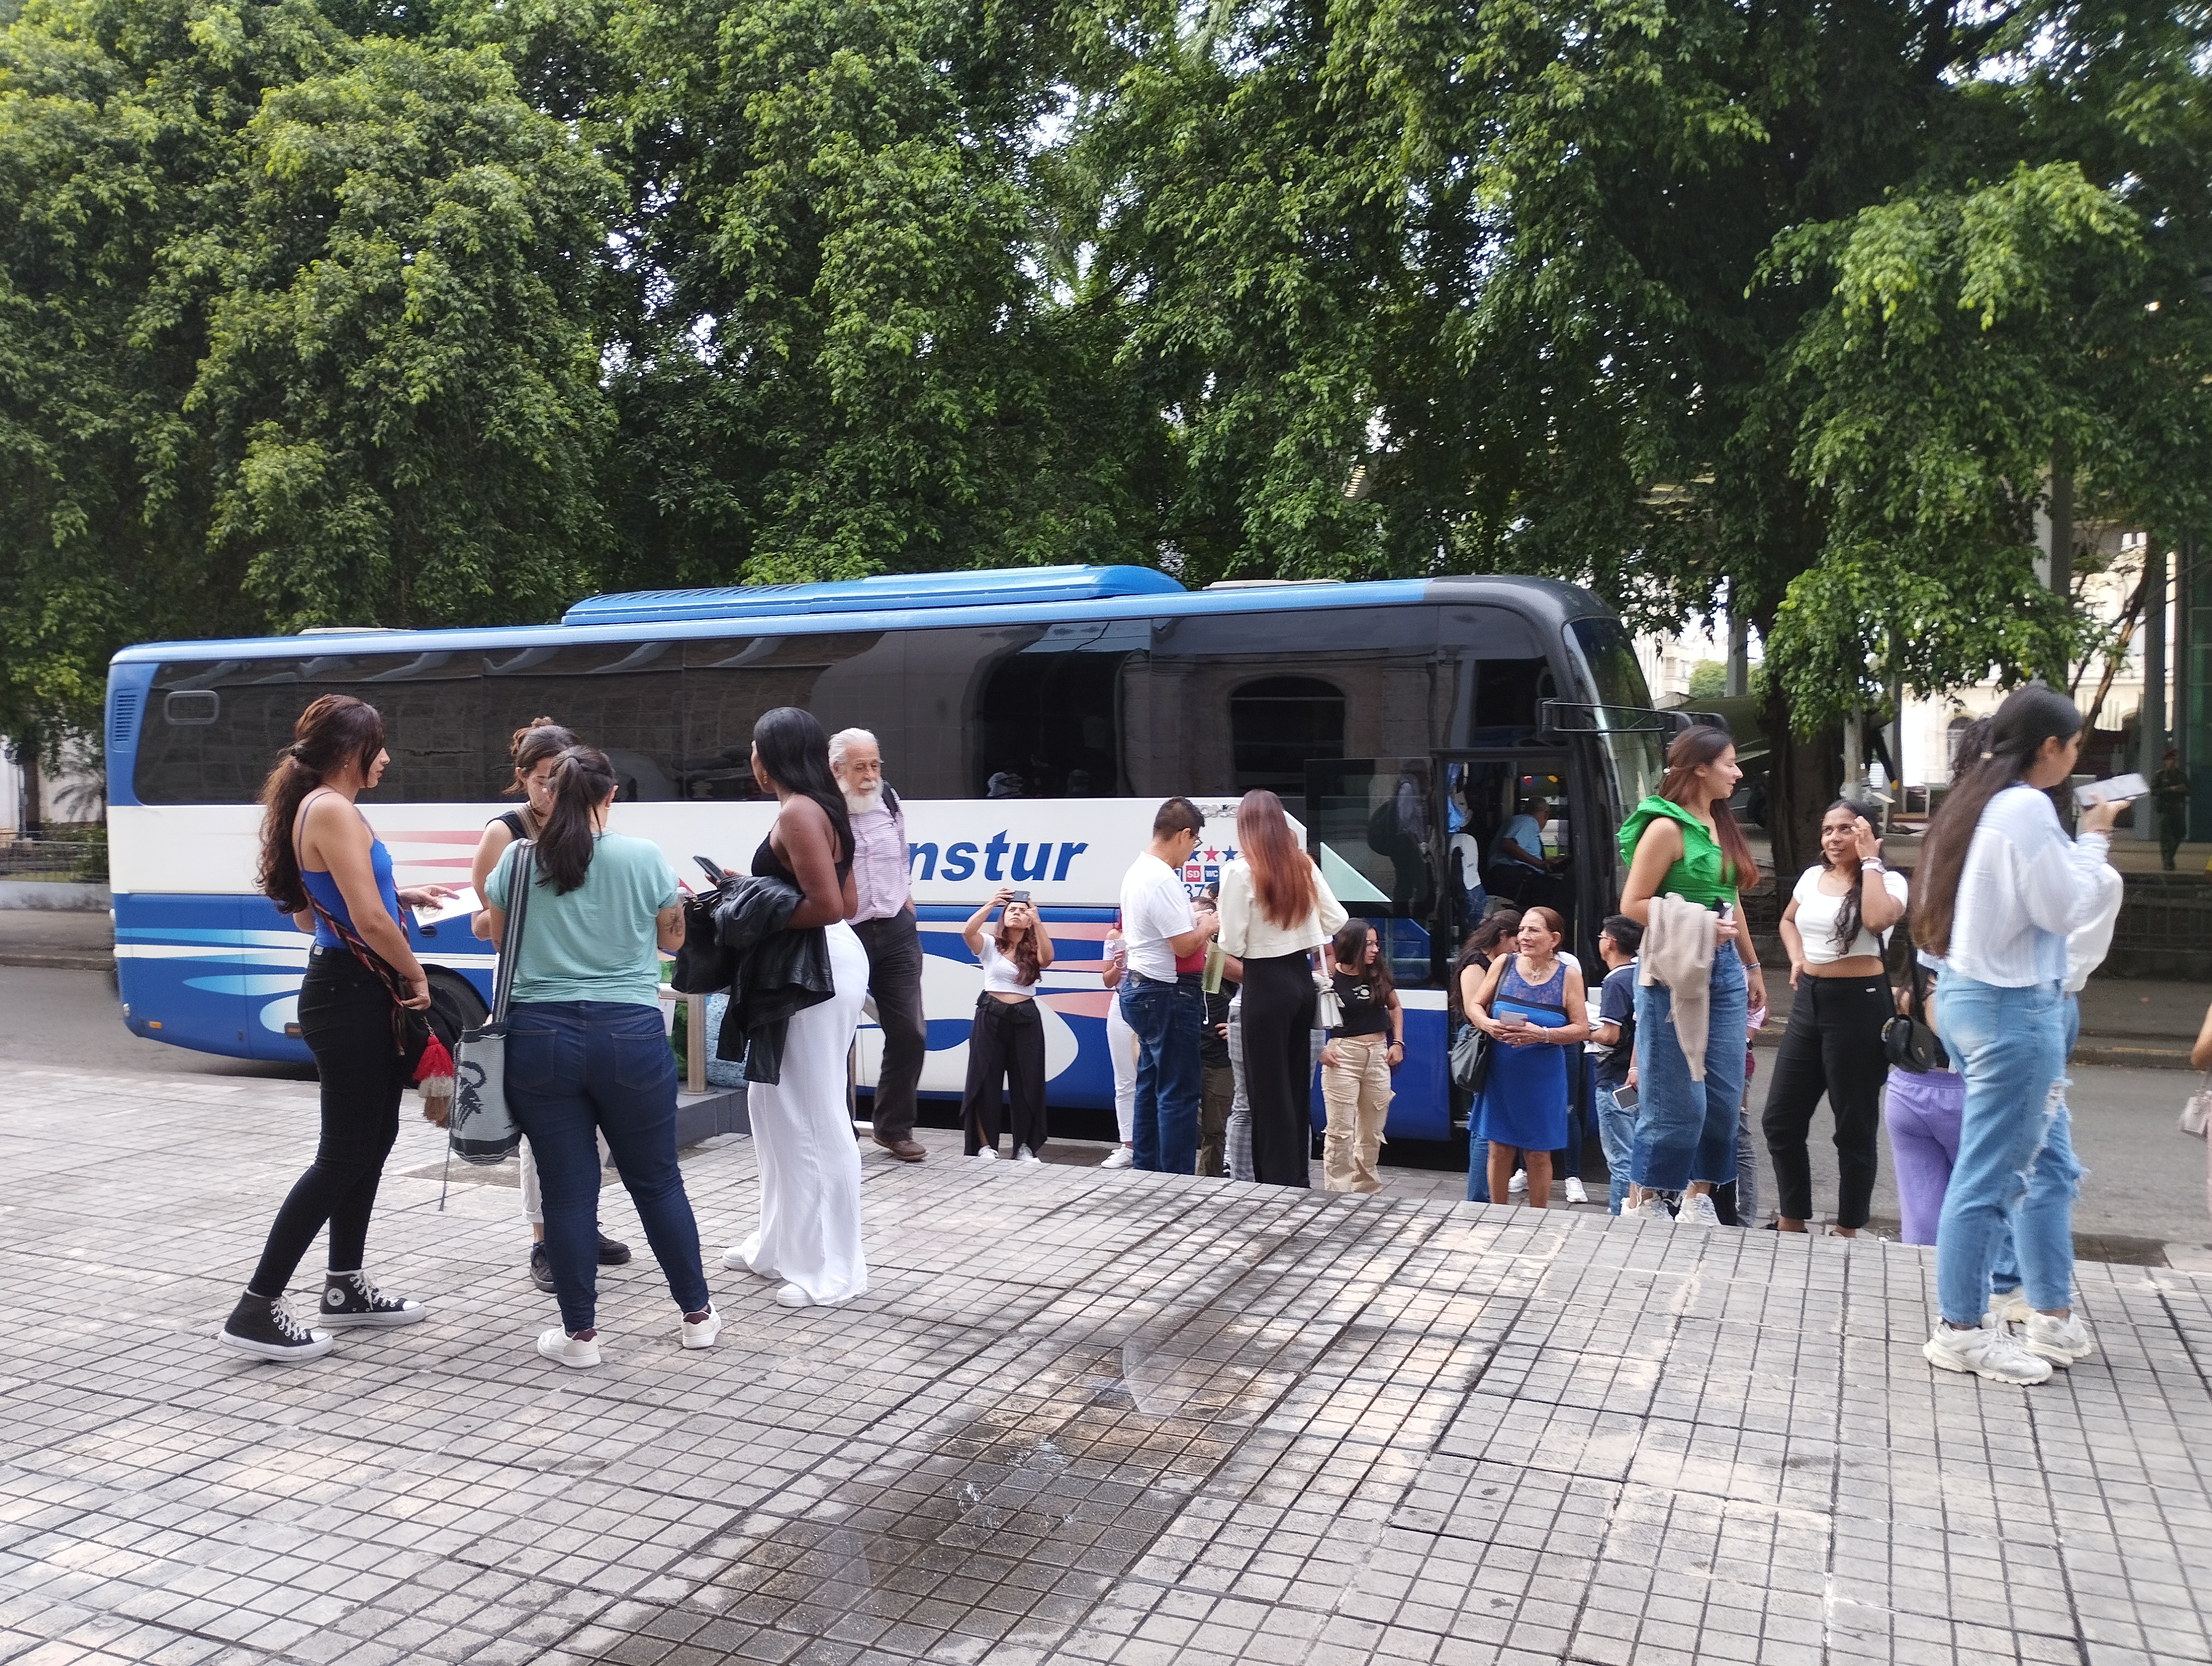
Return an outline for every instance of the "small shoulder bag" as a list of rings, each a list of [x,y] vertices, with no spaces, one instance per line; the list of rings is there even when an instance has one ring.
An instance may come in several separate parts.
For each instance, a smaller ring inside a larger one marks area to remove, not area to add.
[[[1884,1021],[1881,1034],[1886,1055],[1893,1067],[1919,1073],[1948,1067],[1948,1055],[1932,1029],[1925,1023],[1924,976],[1917,967],[1912,970],[1908,1013],[1893,1015]]]
[[[2179,1127],[2182,1132],[2199,1139],[2212,1138],[2212,1072],[2208,1072],[2199,1087],[2186,1101],[2179,1119]]]
[[[448,1126],[450,1150],[466,1163],[495,1164],[516,1152],[522,1134],[509,1105],[505,1084],[507,1025],[529,897],[534,879],[534,841],[522,840],[514,844],[513,870],[491,1009],[482,1026],[462,1032],[455,1059],[456,1091]]]

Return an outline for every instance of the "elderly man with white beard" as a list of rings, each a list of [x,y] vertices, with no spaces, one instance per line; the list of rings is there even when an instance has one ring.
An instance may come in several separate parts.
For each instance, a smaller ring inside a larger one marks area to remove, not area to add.
[[[873,1101],[873,1142],[902,1162],[924,1161],[926,1149],[913,1138],[918,1083],[927,1049],[922,991],[923,955],[910,896],[908,848],[904,821],[896,795],[884,780],[878,743],[867,730],[849,727],[830,737],[830,763],[848,807],[854,841],[853,873],[859,905],[851,923],[865,950],[869,965],[869,989],[883,1037],[883,1052]]]

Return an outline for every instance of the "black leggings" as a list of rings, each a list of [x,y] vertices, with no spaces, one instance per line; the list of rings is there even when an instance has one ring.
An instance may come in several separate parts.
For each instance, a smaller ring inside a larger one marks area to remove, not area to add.
[[[1785,1031],[1778,1048],[1761,1124],[1776,1175],[1778,1215],[1785,1219],[1808,1221],[1814,1207],[1807,1139],[1816,1105],[1825,1091],[1833,1115],[1839,1176],[1837,1225],[1854,1229],[1866,1225],[1878,1169],[1879,1100],[1887,1067],[1880,1031],[1894,1008],[1886,976],[1800,979]]]
[[[1014,1150],[1040,1151],[1046,1141],[1045,1065],[1042,1018],[1034,999],[1006,1003],[987,993],[980,995],[971,1031],[963,1111],[966,1154],[973,1156],[984,1148],[996,1149],[1001,1126],[1001,1083],[1005,1083],[1011,1105],[1010,1126]]]
[[[1249,1112],[1255,1179],[1261,1183],[1308,1188],[1312,1131],[1310,1102],[1313,1067],[1311,1037],[1316,1006],[1316,986],[1308,956],[1298,954],[1244,959],[1239,1032],[1244,1051],[1245,1084]]]
[[[312,956],[299,1000],[300,1032],[315,1057],[320,1085],[321,1135],[314,1160],[296,1182],[279,1210],[248,1290],[258,1297],[280,1298],[319,1230],[329,1225],[329,1268],[337,1272],[362,1269],[367,1231],[386,1159],[397,1140],[398,1104],[409,1075],[404,1061],[394,1050],[392,997],[383,983],[344,951],[318,948]]]

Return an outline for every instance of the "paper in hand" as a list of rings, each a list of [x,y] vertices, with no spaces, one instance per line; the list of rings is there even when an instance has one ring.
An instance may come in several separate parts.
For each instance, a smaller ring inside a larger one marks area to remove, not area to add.
[[[440,924],[456,916],[465,919],[471,917],[483,907],[473,888],[464,885],[453,896],[433,903],[416,908],[412,911],[418,925],[428,927]]]

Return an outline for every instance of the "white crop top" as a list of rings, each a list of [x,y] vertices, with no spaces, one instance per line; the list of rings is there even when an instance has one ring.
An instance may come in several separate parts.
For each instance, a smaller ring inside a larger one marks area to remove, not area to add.
[[[1000,951],[992,937],[986,935],[981,940],[980,958],[984,973],[984,988],[987,993],[1033,998],[1038,987],[1035,984],[1024,984],[1019,980],[1018,964]]]
[[[1882,956],[1887,932],[1879,938],[1863,926],[1849,949],[1838,950],[1834,937],[1838,915],[1846,897],[1821,891],[1819,882],[1826,868],[1821,866],[1808,868],[1798,881],[1792,897],[1797,909],[1795,921],[1802,939],[1805,963],[1809,965],[1824,964],[1854,956]],[[1885,870],[1881,877],[1885,889],[1902,905],[1909,899],[1905,877],[1894,870]]]

